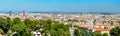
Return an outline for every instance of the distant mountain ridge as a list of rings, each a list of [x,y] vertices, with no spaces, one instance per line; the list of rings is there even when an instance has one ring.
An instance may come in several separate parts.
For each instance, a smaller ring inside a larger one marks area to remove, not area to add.
[[[109,15],[116,14],[120,14],[120,12],[28,12],[31,13],[47,13],[60,14],[102,14]]]
[[[29,13],[46,13],[59,14],[100,14],[109,15],[116,14],[120,14],[120,12],[26,12]],[[10,12],[0,12],[1,13],[7,13],[8,14]],[[21,12],[12,12],[15,13],[23,13]]]

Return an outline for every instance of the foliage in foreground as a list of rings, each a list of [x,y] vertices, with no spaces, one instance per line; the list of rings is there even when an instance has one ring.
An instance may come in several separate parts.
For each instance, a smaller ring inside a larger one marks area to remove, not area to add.
[[[116,27],[110,30],[110,35],[113,36],[120,36],[120,27]]]
[[[31,32],[31,31],[35,31],[38,30],[42,32],[40,33],[45,33],[42,35],[49,36],[47,35],[56,36],[70,36],[69,32],[70,34],[69,30],[69,26],[70,27],[72,26],[69,24],[65,25],[62,23],[56,22],[58,21],[46,20],[32,20],[26,19],[23,21],[22,22],[20,18],[14,18],[12,21],[9,17],[5,18],[0,17],[0,33],[4,35],[8,34],[6,35],[11,36],[33,36]],[[40,30],[38,29],[42,29],[42,31]]]
[[[15,36],[33,36],[33,33],[32,35],[31,31],[35,31],[38,30],[45,36],[51,35],[52,36],[70,36],[69,28],[71,27],[71,24],[68,24],[64,25],[64,24],[57,21],[47,20],[34,20],[26,19],[23,21],[22,22],[20,18],[16,18],[12,20],[8,17],[6,18],[1,18],[0,16],[0,34],[5,35],[7,34],[8,36],[12,36],[10,35]],[[74,36],[108,36],[108,34],[107,33],[103,34],[102,34],[98,31],[94,32],[90,32],[85,29],[82,28],[78,26],[74,26],[75,30],[74,32]],[[120,27],[115,27],[117,28],[112,28],[114,29],[110,30],[110,35],[115,36],[119,36],[120,34]],[[41,29],[43,30],[40,30]],[[16,32],[18,33],[15,33]]]

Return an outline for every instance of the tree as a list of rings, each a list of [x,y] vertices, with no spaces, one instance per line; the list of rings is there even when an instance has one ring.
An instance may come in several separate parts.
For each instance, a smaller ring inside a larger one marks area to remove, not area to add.
[[[4,33],[8,33],[7,32],[10,28],[10,24],[8,23],[6,19],[0,17],[0,27],[3,31]]]
[[[119,25],[120,27],[120,21],[117,21]]]
[[[80,36],[90,36],[93,35],[89,32],[83,29],[80,29]]]
[[[2,34],[3,36],[4,33],[2,29],[0,29],[0,34]]]
[[[94,26],[96,23],[96,18],[93,22]]]
[[[104,33],[103,36],[110,36],[106,33]]]
[[[52,20],[49,19],[44,21],[44,25],[43,26],[45,27],[42,27],[46,30],[50,30],[51,26],[52,22],[53,24]]]
[[[89,32],[89,34],[90,36],[94,36],[94,33],[93,32]]]
[[[28,27],[23,24],[17,24],[13,25],[14,26],[10,29],[14,32],[18,32],[16,34],[16,36],[31,36],[32,35],[29,29],[30,28],[26,28]]]
[[[110,31],[110,35],[113,36],[120,36],[120,27],[114,27],[116,28],[112,28]]]
[[[51,35],[52,36],[70,36],[69,29],[70,25],[65,25],[62,23],[60,23],[56,21],[49,20],[45,20],[43,25],[44,31],[43,29],[43,33],[45,33],[45,36]]]
[[[102,36],[101,32],[99,31],[95,31],[94,34],[94,36]]]
[[[36,22],[38,21],[26,19],[23,21],[26,26],[32,30],[34,30],[35,32],[36,28],[37,23]]]
[[[85,24],[86,24],[86,21],[84,20],[80,20],[80,22],[81,22]]]
[[[16,18],[14,19],[13,20],[12,26],[10,30],[13,32],[18,32],[12,36],[31,36],[32,35],[28,27],[22,22],[20,18]]]
[[[11,25],[12,23],[11,19],[8,17],[6,17],[6,19],[7,23]]]
[[[14,18],[12,24],[12,25],[20,23],[20,24],[24,24],[23,23],[20,18]]]
[[[69,18],[68,22],[80,22],[77,20],[70,20]]]
[[[76,29],[75,28],[74,35],[75,36],[80,36],[80,30]]]

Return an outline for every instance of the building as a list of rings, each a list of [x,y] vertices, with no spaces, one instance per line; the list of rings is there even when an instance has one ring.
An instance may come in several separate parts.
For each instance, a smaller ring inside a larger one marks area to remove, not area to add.
[[[42,36],[40,32],[39,31],[36,31],[32,32],[34,36]]]
[[[23,9],[22,16],[24,17],[28,16],[27,15],[26,11],[24,10]]]

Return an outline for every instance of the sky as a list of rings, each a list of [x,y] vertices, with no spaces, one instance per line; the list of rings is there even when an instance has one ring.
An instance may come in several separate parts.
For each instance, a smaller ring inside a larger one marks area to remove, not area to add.
[[[120,0],[0,0],[0,13],[2,11],[6,12],[11,10],[17,12],[24,10],[31,12],[30,11],[46,12],[120,12]]]

